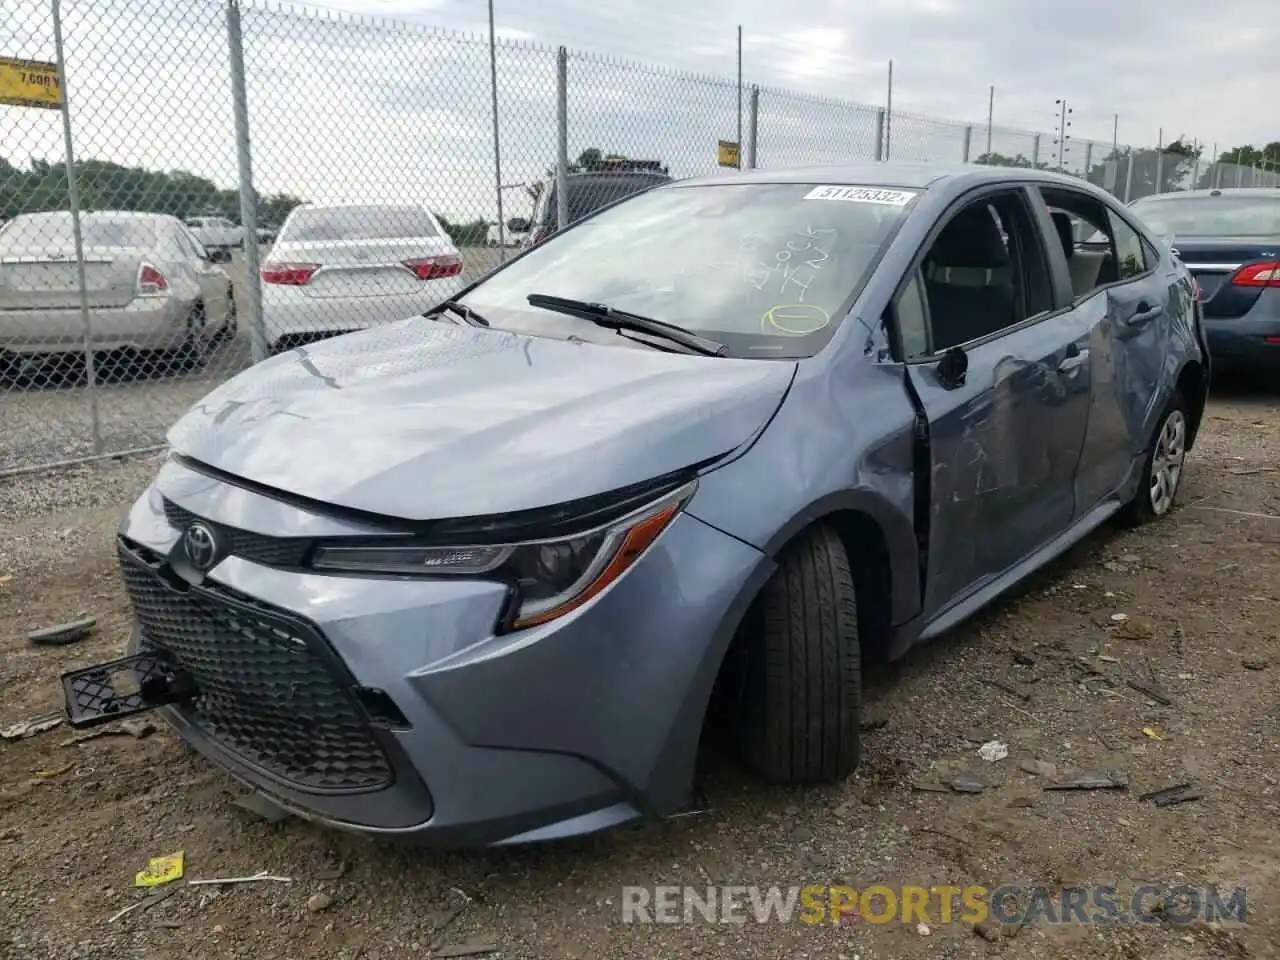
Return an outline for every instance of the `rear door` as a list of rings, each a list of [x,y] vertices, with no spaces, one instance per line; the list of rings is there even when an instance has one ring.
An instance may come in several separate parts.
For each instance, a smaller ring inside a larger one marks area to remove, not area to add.
[[[1177,275],[1159,270],[1160,256],[1115,205],[1073,187],[1041,187],[1036,194],[1050,213],[1068,212],[1076,226],[1073,242],[1052,251],[1055,270],[1066,276],[1074,308],[1089,324],[1094,386],[1087,429],[1076,480],[1076,496],[1082,513],[1110,497],[1127,482],[1135,463],[1143,454],[1169,380],[1178,374],[1170,365],[1175,354],[1169,349],[1170,311],[1185,309],[1185,292],[1176,290]],[[1089,269],[1079,269],[1081,261],[1090,264]]]
[[[957,308],[936,281],[926,285],[925,273],[961,274],[963,284],[980,283],[1003,267],[975,262],[954,266],[933,260],[935,244],[901,295],[896,311],[900,329],[914,310],[928,331],[904,340],[909,382],[927,418],[930,456],[930,528],[925,613],[931,619],[995,579],[1064,532],[1075,516],[1073,482],[1088,415],[1091,361],[1087,348],[1087,326],[1074,312],[1058,309],[1045,256],[1045,240],[1022,189],[1011,189],[985,194],[970,203],[988,204],[998,212],[1000,233],[1007,237],[1015,309],[1007,316],[995,296],[987,331],[979,330],[980,309],[961,326],[972,339],[958,343],[946,334]],[[980,302],[982,295],[957,295],[958,304]],[[958,361],[964,368],[963,378],[948,372]]]

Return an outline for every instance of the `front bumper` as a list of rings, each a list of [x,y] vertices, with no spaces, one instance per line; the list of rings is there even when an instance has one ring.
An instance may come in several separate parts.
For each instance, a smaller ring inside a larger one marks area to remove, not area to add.
[[[115,308],[91,307],[90,312],[90,340],[94,350],[103,351],[126,349],[147,350],[167,349],[178,346],[185,333],[185,321],[191,306],[171,297],[137,298],[126,306]],[[83,322],[79,308],[16,310],[0,308],[0,351],[21,354],[51,354],[83,351],[85,342]]]
[[[196,749],[284,807],[311,819],[368,833],[410,835],[438,845],[469,846],[524,842],[587,833],[646,815],[668,815],[687,803],[706,700],[741,609],[771,565],[754,549],[682,513],[622,579],[580,609],[550,624],[495,637],[506,588],[489,582],[342,577],[274,567],[233,554],[214,566],[201,586],[227,599],[226,610],[247,603],[322,660],[370,744],[363,770],[389,769],[387,783],[301,784],[296,772],[342,751],[318,735],[305,758],[283,767],[216,727],[190,705],[163,708],[163,713]],[[164,560],[181,537],[179,526],[190,514],[239,528],[236,544],[259,538],[330,535],[357,531],[168,464],[154,486],[134,506],[121,528],[123,543]],[[217,663],[195,662],[196,672],[216,669],[231,697],[246,696],[258,682],[257,698],[295,694],[293,686],[256,666],[234,642],[226,641],[201,647]],[[380,724],[360,699],[370,690],[384,692],[406,723]],[[271,716],[252,723],[254,736],[297,737],[276,703]],[[130,587],[141,621],[139,587]],[[162,493],[183,509],[165,508]]]

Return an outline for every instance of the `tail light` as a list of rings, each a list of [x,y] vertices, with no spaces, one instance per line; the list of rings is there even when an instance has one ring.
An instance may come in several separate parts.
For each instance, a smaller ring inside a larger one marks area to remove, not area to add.
[[[315,274],[320,268],[320,264],[306,263],[267,263],[261,270],[261,276],[264,282],[271,284],[300,286],[307,285]]]
[[[155,267],[149,264],[143,263],[140,268],[137,280],[137,291],[139,296],[164,296],[169,289],[166,277]]]
[[[1249,287],[1280,287],[1280,261],[1264,261],[1246,265],[1240,268],[1231,278],[1231,285]]]
[[[412,272],[418,280],[431,280],[460,275],[462,271],[462,260],[457,256],[451,254],[404,261],[403,265]]]

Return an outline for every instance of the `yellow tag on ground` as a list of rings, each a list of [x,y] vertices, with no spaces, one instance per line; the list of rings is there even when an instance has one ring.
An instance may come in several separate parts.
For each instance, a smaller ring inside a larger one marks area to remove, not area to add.
[[[1159,740],[1163,740],[1164,738],[1158,734],[1155,729],[1149,727],[1141,729],[1143,734],[1152,739]]]
[[[179,879],[183,876],[184,864],[184,854],[182,850],[169,855],[152,858],[148,861],[146,869],[137,873],[135,880],[135,887],[155,887]]]

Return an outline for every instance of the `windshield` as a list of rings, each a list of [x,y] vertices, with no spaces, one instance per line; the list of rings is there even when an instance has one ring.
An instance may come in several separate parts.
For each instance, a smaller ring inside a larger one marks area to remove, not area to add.
[[[49,248],[61,250],[74,248],[74,238],[71,214],[63,212],[25,215],[18,216],[0,230],[0,249],[32,249]],[[154,219],[141,217],[125,217],[88,213],[81,215],[81,230],[84,247],[148,248],[154,246],[156,235]]]
[[[664,175],[623,174],[614,176],[598,175],[572,177],[568,179],[568,222],[575,222],[614,202],[664,183],[670,182],[671,178]],[[546,209],[547,224],[556,224],[558,205],[556,187],[553,181]]]
[[[528,306],[525,298],[534,293],[601,303],[669,323],[724,343],[734,356],[799,357],[812,355],[828,341],[868,277],[874,261],[914,203],[915,192],[865,187],[756,183],[662,188],[634,197],[558,235],[492,275],[462,299],[496,326],[536,335],[562,335],[551,313]]]
[[[1249,237],[1280,236],[1280,190],[1274,196],[1215,196],[1179,197],[1138,200],[1131,208],[1158,234],[1209,237]]]
[[[299,208],[294,214],[287,228],[287,240],[294,242],[400,239],[436,237],[438,231],[431,217],[421,208],[410,206],[382,206],[368,205],[331,208]]]

